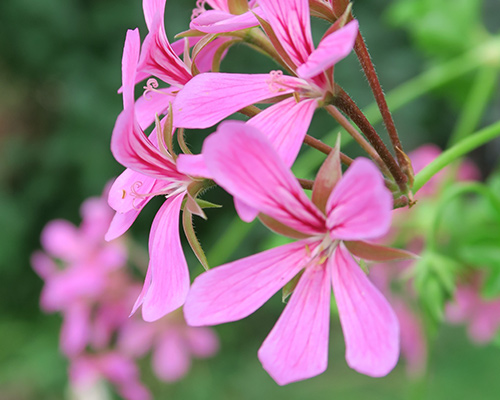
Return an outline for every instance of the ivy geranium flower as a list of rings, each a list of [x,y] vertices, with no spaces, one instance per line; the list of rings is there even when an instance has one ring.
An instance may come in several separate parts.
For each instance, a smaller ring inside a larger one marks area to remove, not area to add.
[[[399,327],[396,315],[387,301],[371,282],[351,254],[363,255],[380,251],[382,247],[363,242],[384,236],[391,224],[392,196],[385,186],[382,175],[371,161],[361,158],[355,160],[341,179],[330,179],[336,174],[340,177],[340,163],[325,180],[317,179],[313,193],[314,202],[305,195],[299,183],[285,165],[266,137],[255,128],[240,122],[232,121],[221,124],[217,132],[205,140],[203,150],[206,166],[216,182],[232,195],[259,210],[262,218],[279,231],[300,240],[212,269],[201,275],[194,281],[184,307],[187,323],[193,326],[213,325],[238,320],[256,311],[277,291],[295,278],[298,282],[284,311],[258,352],[259,358],[267,372],[281,385],[315,376],[325,370],[327,365],[331,287],[334,293],[346,344],[346,360],[350,367],[362,373],[375,377],[387,375],[396,364],[399,354]],[[398,250],[383,248],[388,252]]]

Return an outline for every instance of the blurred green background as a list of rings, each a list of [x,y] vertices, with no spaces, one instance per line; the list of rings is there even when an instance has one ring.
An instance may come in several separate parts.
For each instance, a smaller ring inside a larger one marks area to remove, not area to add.
[[[0,5],[0,394],[0,400],[63,399],[66,391],[66,361],[58,352],[59,316],[41,314],[37,305],[42,282],[30,268],[29,255],[39,247],[39,233],[50,219],[63,218],[79,224],[79,206],[86,197],[99,195],[106,182],[124,170],[110,154],[109,143],[114,121],[121,109],[121,98],[116,92],[121,80],[121,55],[126,29],[139,26],[143,38],[146,32],[140,0],[1,0]],[[373,379],[358,374],[346,367],[341,330],[337,323],[332,323],[330,365],[326,373],[316,378],[281,388],[262,370],[256,356],[257,350],[281,311],[280,299],[276,297],[260,311],[245,320],[216,328],[221,336],[222,350],[214,359],[195,362],[194,368],[183,381],[169,385],[157,382],[149,376],[146,362],[145,380],[154,389],[155,399],[330,399],[391,399],[414,398],[437,399],[498,399],[500,388],[497,372],[500,365],[500,350],[493,345],[478,349],[468,342],[462,328],[442,328],[433,346],[428,378],[424,383],[407,380],[402,364],[384,379]],[[458,57],[484,41],[486,31],[499,34],[500,2],[465,0],[412,0],[390,1],[355,2],[354,8],[386,93],[426,70]],[[444,147],[454,127],[475,76],[475,69],[397,109],[395,119],[404,144],[408,150],[426,142],[433,142]],[[208,214],[210,221],[197,224],[201,240],[213,264],[247,255],[268,245],[268,236],[263,228],[255,226],[237,247],[217,241],[234,217],[230,199],[219,190],[210,192],[210,198],[227,206],[224,211],[212,210]],[[373,102],[368,86],[355,57],[351,56],[336,68],[336,79],[363,108]],[[226,71],[267,72],[274,65],[242,45],[231,50],[222,67]],[[167,5],[167,32],[170,38],[187,27],[194,1],[170,0]],[[147,207],[133,227],[132,234],[145,246],[150,225],[160,199]],[[477,125],[482,127],[499,119],[498,81],[490,87],[489,101]],[[496,163],[498,142],[472,155],[486,174]],[[325,114],[317,112],[310,134],[320,137],[335,127]],[[188,138],[197,149],[204,135],[188,132]],[[194,276],[201,268],[187,250]],[[326,26],[318,21],[312,26],[319,35]],[[348,147],[347,154],[361,154],[355,147]]]

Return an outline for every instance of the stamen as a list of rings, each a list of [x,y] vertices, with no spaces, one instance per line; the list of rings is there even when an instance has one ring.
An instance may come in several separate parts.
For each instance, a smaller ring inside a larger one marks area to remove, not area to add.
[[[151,78],[147,80],[146,86],[143,87],[145,90],[143,94],[143,96],[147,99],[151,99],[151,97],[146,97],[148,93],[153,92],[159,92],[157,89],[159,85],[157,80],[155,78]]]
[[[269,78],[266,82],[268,85],[271,92],[277,92],[284,91],[283,87],[283,83],[281,81],[282,75],[283,77],[283,72],[279,70],[274,70],[269,73]]]
[[[155,192],[139,193],[138,190],[143,185],[143,181],[137,181],[131,186],[130,193],[134,198],[132,201],[132,205],[134,209],[139,210],[139,206],[135,202],[136,200],[141,201],[147,198],[156,196],[163,195],[167,198],[181,193],[187,190],[187,183],[183,182],[174,182],[166,186],[160,190]]]
[[[195,19],[196,18],[206,11],[205,6],[206,0],[197,0],[196,3],[196,8],[192,10],[191,20]]]

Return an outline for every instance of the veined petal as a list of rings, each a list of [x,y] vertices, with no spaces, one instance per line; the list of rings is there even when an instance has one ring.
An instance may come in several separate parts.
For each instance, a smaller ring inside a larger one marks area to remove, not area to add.
[[[331,293],[329,272],[325,264],[307,267],[282,315],[260,348],[258,354],[264,368],[278,384],[282,385],[316,376],[326,370],[328,361],[328,352],[330,301]]]
[[[140,38],[138,29],[133,30],[128,30],[126,36],[122,58],[122,78],[123,100],[124,108],[129,108],[133,106],[134,102],[134,90],[136,82],[136,76],[137,64],[139,59],[140,45]]]
[[[300,185],[288,168],[284,164],[265,136],[257,129],[244,123],[236,121],[227,121],[219,125],[217,132],[206,139],[203,146],[203,153],[207,167],[218,184],[235,197],[242,200],[246,204],[296,230],[311,235],[324,233],[326,228],[323,214],[319,211],[305,194]]]
[[[156,147],[151,140],[146,137],[135,118],[134,107],[129,108],[125,108],[118,117],[113,130],[111,144],[111,149],[114,156],[122,165],[146,175],[159,179],[184,180],[183,175],[178,172],[173,161],[161,152]],[[156,128],[151,135],[156,136]]]
[[[265,134],[284,162],[287,167],[291,167],[299,152],[303,141],[311,122],[314,112],[318,105],[316,99],[307,99],[297,102],[294,97],[284,100],[266,109],[249,120],[248,124],[257,128]]]
[[[143,10],[146,23],[149,31],[151,31],[156,14],[161,17],[163,23],[164,17],[166,0],[143,0]]]
[[[214,58],[216,53],[222,45],[231,40],[234,40],[230,37],[219,36],[221,37],[217,37],[202,48],[196,57],[194,61],[200,73],[208,72],[212,70]],[[220,61],[224,58],[227,53],[228,49],[225,49],[220,57]]]
[[[230,32],[245,29],[259,25],[259,23],[253,13],[262,14],[259,8],[252,10],[240,15],[233,15],[224,11],[216,10],[208,10],[190,22],[190,28],[196,30],[206,33],[219,33]]]
[[[302,78],[306,79],[311,78],[321,73],[347,56],[352,51],[357,34],[359,25],[357,20],[353,20],[339,30],[332,33],[323,39],[319,44],[316,50],[311,53],[305,63],[299,66],[296,73]]]
[[[239,320],[251,314],[259,308],[275,293],[296,275],[308,262],[311,256],[310,250],[314,250],[319,243],[308,240],[302,240],[259,253],[255,255],[238,260],[210,270],[197,277],[192,286],[184,307],[184,313],[187,323],[192,326],[212,325]]]
[[[259,0],[259,4],[284,49],[296,65],[301,65],[306,61],[314,49],[311,33],[310,23],[309,0]]]
[[[177,55],[172,48],[167,38],[164,27],[163,20],[163,14],[157,14],[154,18],[150,28],[150,31],[143,43],[139,63],[136,69],[142,73],[146,72],[161,79],[169,84],[177,86],[182,86],[192,78],[190,71],[181,59]]]
[[[399,325],[396,315],[386,299],[375,287],[354,260],[343,244],[340,244],[329,259],[329,267],[331,271],[333,288],[346,345],[346,360],[349,366],[359,372],[374,377],[384,376],[392,370],[398,361],[399,353]]]
[[[352,164],[332,192],[327,202],[327,226],[332,238],[346,240],[361,240],[382,237],[390,228],[393,202],[391,192],[385,187],[382,175],[372,162],[363,158],[358,158]]]
[[[232,114],[247,106],[278,95],[292,93],[295,89],[282,87],[279,91],[272,88],[271,78],[269,74],[244,74],[222,73],[204,73],[196,76],[184,86],[177,96],[174,103],[174,123],[175,127],[194,128],[206,128],[213,125]],[[284,76],[281,78],[291,82],[303,83],[298,78]]]
[[[185,192],[168,198],[159,210],[152,224],[149,243],[150,262],[148,267],[151,271],[151,284],[143,299],[142,312],[144,320],[153,321],[180,307],[184,302],[188,292],[190,283],[188,267],[182,249],[179,232],[179,216]]]

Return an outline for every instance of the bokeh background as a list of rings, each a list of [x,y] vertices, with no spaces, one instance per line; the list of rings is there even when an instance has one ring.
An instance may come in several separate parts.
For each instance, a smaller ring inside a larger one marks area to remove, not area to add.
[[[101,194],[104,184],[124,170],[110,154],[109,143],[115,119],[121,110],[121,98],[116,92],[121,80],[121,55],[126,29],[139,27],[143,36],[146,32],[140,0],[1,0],[0,5],[0,400],[65,399],[67,387],[66,360],[58,353],[59,316],[40,313],[38,302],[42,282],[31,269],[29,256],[39,246],[39,234],[50,219],[63,218],[79,224],[79,207],[84,198]],[[257,350],[281,312],[280,298],[276,298],[246,320],[215,328],[221,336],[222,348],[215,358],[196,362],[187,377],[178,383],[168,385],[154,380],[145,362],[143,377],[158,399],[367,399],[423,398],[428,399],[497,399],[500,392],[500,349],[496,346],[476,347],[468,341],[463,328],[441,328],[432,346],[429,372],[425,381],[414,382],[406,377],[404,366],[400,365],[386,378],[374,379],[357,374],[346,366],[341,331],[337,322],[333,322],[328,370],[321,377],[279,388],[262,369],[256,357]],[[387,93],[427,69],[454,59],[481,43],[485,31],[498,34],[500,26],[500,2],[496,0],[400,0],[357,1],[354,8],[384,87]],[[432,142],[444,147],[454,127],[474,76],[470,71],[399,108],[394,115],[403,143],[409,150],[423,143]],[[235,223],[230,198],[214,189],[209,198],[223,204],[226,209],[209,211],[209,223],[197,222],[197,229],[212,264],[238,258],[268,246],[271,240],[263,228]],[[370,105],[373,99],[355,58],[352,54],[336,68],[336,78],[362,108]],[[222,67],[225,71],[268,72],[274,65],[242,45],[231,50]],[[167,6],[167,32],[170,38],[187,27],[194,1],[169,0]],[[131,233],[144,248],[159,199],[142,212]],[[493,144],[474,153],[473,157],[486,176],[496,163],[499,148]],[[500,102],[497,83],[492,85],[489,103],[479,121],[480,127],[499,119]],[[310,132],[319,138],[336,127],[325,114],[317,113]],[[246,230],[243,242],[233,243],[218,240],[228,228]],[[200,146],[203,134],[188,131],[188,139],[196,150]],[[194,276],[202,269],[187,250]],[[313,25],[317,34],[326,28],[320,21]],[[360,152],[353,146],[346,152],[356,155]]]

